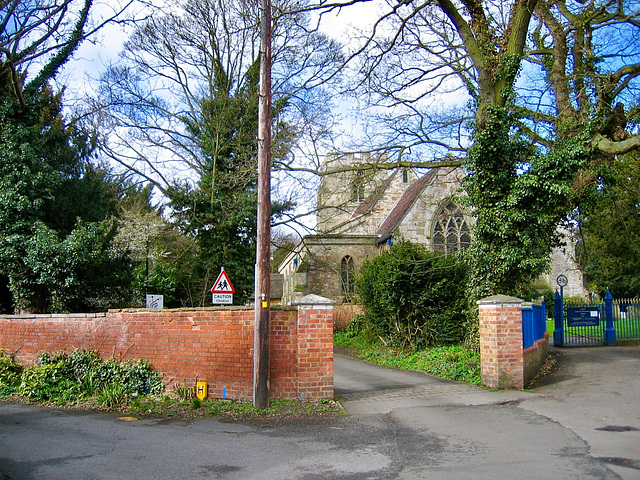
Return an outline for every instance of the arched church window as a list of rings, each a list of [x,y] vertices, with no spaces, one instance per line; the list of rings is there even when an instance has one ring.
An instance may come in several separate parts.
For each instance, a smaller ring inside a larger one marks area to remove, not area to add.
[[[341,287],[342,293],[350,294],[354,292],[354,262],[352,257],[347,255],[342,259],[341,264]]]
[[[364,170],[357,170],[355,172],[352,184],[352,193],[351,197],[352,201],[357,202],[361,202],[365,200],[365,185]]]
[[[433,247],[436,252],[440,252],[448,255],[456,253],[470,245],[471,241],[471,235],[469,226],[461,209],[451,201],[439,211],[434,220],[433,237]]]

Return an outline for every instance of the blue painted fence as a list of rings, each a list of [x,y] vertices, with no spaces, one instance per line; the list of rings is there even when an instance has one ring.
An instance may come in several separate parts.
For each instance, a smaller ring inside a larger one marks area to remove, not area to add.
[[[546,331],[546,306],[544,300],[540,305],[536,304],[524,304],[522,311],[523,346],[523,349],[534,345],[536,341],[544,338],[544,334]]]

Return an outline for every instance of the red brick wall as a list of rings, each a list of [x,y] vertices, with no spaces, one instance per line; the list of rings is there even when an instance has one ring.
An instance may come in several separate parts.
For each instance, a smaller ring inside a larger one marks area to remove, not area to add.
[[[208,382],[209,397],[221,398],[225,388],[227,398],[249,400],[253,397],[253,350],[254,310],[238,307],[195,310],[134,310],[112,311],[105,314],[45,315],[25,315],[0,318],[0,348],[16,353],[16,359],[26,364],[33,364],[41,351],[70,351],[77,348],[97,350],[103,358],[113,357],[118,360],[146,358],[163,376],[169,387],[185,382],[191,387],[196,380]],[[295,398],[320,399],[333,397],[333,369],[332,310],[302,310],[298,322],[298,313],[294,308],[272,308],[270,323],[270,390],[272,398]]]
[[[489,388],[524,388],[524,371],[522,321],[522,300],[511,297],[501,296],[495,296],[479,301],[479,324],[482,383]]]
[[[535,341],[535,344],[523,350],[524,368],[524,385],[528,386],[535,377],[547,358],[549,346],[548,342],[549,335],[546,331],[543,338]]]
[[[313,308],[309,306],[300,306],[298,313],[298,351],[299,359],[298,386],[300,394],[307,398],[333,398],[333,308],[329,306]],[[327,362],[326,358],[331,358],[331,362]]]

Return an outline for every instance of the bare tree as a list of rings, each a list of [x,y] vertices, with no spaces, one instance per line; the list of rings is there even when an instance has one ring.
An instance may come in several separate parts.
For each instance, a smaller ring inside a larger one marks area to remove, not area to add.
[[[420,151],[420,157],[440,159],[448,152],[463,158],[470,145],[473,128],[483,127],[485,106],[514,104],[518,124],[536,142],[549,148],[558,139],[570,137],[590,120],[601,124],[593,133],[593,144],[603,153],[623,153],[639,147],[640,139],[628,132],[614,139],[606,131],[613,126],[616,102],[625,106],[624,116],[618,108],[617,123],[628,120],[629,130],[633,131],[633,120],[637,115],[638,75],[640,71],[640,50],[638,43],[640,9],[633,2],[617,1],[568,2],[531,0],[503,2],[468,0],[457,2],[448,0],[399,2],[385,1],[386,9],[370,31],[362,32],[359,46],[352,51],[351,62],[357,62],[359,82],[351,89],[365,105],[384,132],[380,146],[402,153]]]
[[[602,154],[622,154],[640,147],[640,137],[632,135],[626,128],[638,128],[633,121],[640,111],[636,101],[640,92],[640,49],[637,44],[640,33],[640,9],[634,3],[621,1],[605,2],[586,2],[568,6],[564,2],[540,1],[536,7],[524,72],[530,81],[523,83],[520,93],[521,116],[525,119],[521,125],[531,137],[544,145],[553,147],[553,142],[578,136],[585,126],[595,119],[592,135],[593,144]]]
[[[151,182],[164,192],[175,180],[195,180],[210,167],[210,161],[203,156],[197,128],[207,120],[211,126],[206,138],[213,150],[222,149],[227,141],[214,126],[226,119],[203,119],[203,105],[219,93],[221,76],[231,94],[242,87],[245,76],[258,58],[259,11],[254,1],[191,0],[171,3],[168,12],[155,14],[131,36],[122,53],[122,60],[105,74],[100,91],[93,108],[100,113],[100,125],[109,132],[104,137],[103,152],[127,170]],[[305,12],[291,13],[293,3],[286,0],[274,6],[273,74],[274,78],[274,111],[278,120],[274,124],[274,169],[283,171],[283,177],[294,161],[300,162],[301,151],[327,141],[330,129],[330,102],[325,89],[320,87],[342,62],[338,45],[311,27]],[[300,185],[300,177],[286,187],[280,183],[280,194],[287,198],[309,190],[305,188],[290,192],[291,186]]]

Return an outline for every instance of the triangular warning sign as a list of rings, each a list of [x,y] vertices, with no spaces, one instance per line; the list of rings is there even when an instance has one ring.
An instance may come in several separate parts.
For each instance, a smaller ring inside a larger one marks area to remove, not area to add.
[[[235,289],[232,284],[226,272],[222,269],[213,286],[211,290],[212,293],[235,293]]]

